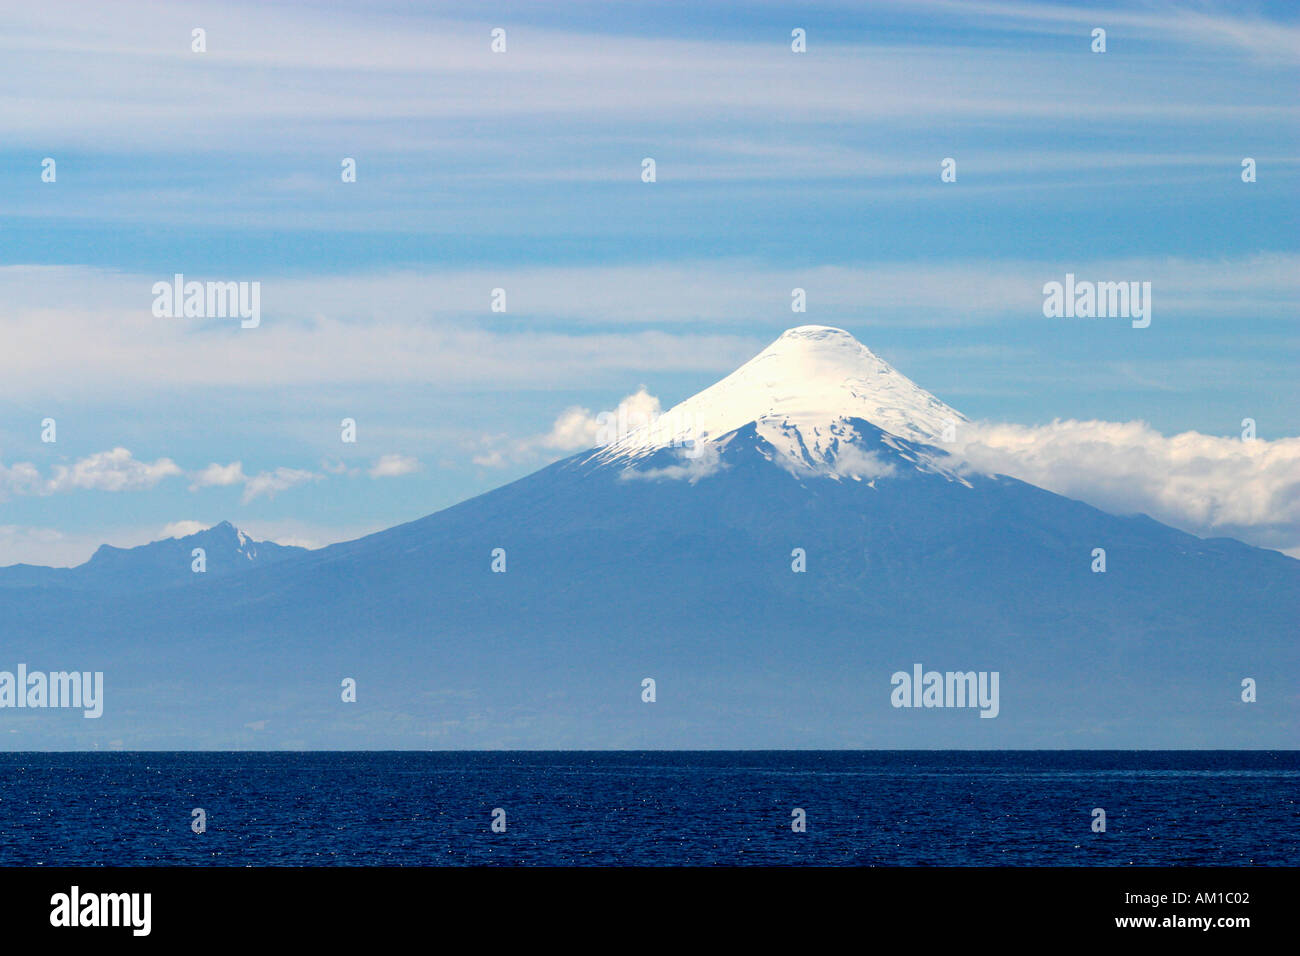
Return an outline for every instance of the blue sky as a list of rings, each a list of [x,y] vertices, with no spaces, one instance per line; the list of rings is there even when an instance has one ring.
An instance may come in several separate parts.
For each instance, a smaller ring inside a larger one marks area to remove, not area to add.
[[[1093,444],[1063,445],[1059,433],[1032,432],[1055,466],[1017,462],[1031,481],[1093,461],[1087,482],[1053,489],[1290,551],[1300,546],[1297,368],[1300,22],[1292,5],[917,3],[890,4],[365,4],[52,4],[0,12],[0,210],[0,562],[79,563],[102,541],[128,545],[226,518],[262,537],[318,545],[412,519],[524,474],[569,451],[552,426],[569,409],[608,410],[643,385],[666,407],[721,377],[793,324],[837,324],[969,418],[1044,428],[1057,419],[1147,423],[1139,439],[1108,437],[1122,481],[1107,481]],[[263,325],[152,317],[150,286],[179,272],[192,279],[260,281]],[[1064,276],[1153,282],[1153,324],[1043,318],[1041,287]],[[1182,487],[1161,478],[1174,434],[1192,432],[1207,464]],[[1246,468],[1228,445],[1248,416],[1267,443]],[[808,313],[790,313],[791,287],[807,288]],[[358,443],[339,441],[341,418],[357,419]],[[58,421],[58,443],[39,441],[44,417]],[[342,158],[357,159],[357,182],[340,182]],[[940,182],[942,158],[957,159],[957,182]],[[508,312],[490,312],[489,294],[506,288]],[[507,52],[490,52],[492,28],[506,29]],[[1241,182],[1242,157],[1256,159],[1258,181]],[[790,51],[793,28],[807,30],[807,53]],[[1107,30],[1107,52],[1090,52],[1093,28]],[[642,158],[656,159],[657,182],[640,181]],[[42,158],[56,159],[57,181],[41,182]],[[191,52],[193,28],[206,30],[207,53]]]

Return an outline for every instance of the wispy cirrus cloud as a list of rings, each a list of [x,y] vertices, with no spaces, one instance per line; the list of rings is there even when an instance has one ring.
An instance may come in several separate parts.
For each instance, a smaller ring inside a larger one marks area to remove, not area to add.
[[[1044,327],[1042,286],[1071,270],[1083,278],[1151,281],[1155,323],[1289,319],[1300,301],[1300,254],[1280,253],[1194,260],[1168,257],[1034,262],[972,261],[774,268],[736,260],[618,266],[442,270],[263,281],[263,326],[245,331],[235,321],[156,318],[150,312],[152,276],[129,276],[92,269],[56,267],[0,267],[0,296],[10,303],[0,364],[0,396],[26,394],[55,382],[69,393],[218,385],[226,389],[307,385],[438,381],[448,385],[555,386],[595,374],[729,370],[750,357],[785,326],[809,317],[862,331],[874,328]],[[511,316],[529,323],[489,323],[489,295],[494,287],[507,290]],[[808,313],[791,314],[791,291],[805,289]],[[284,363],[282,355],[311,354],[312,362]],[[755,335],[747,331],[763,318],[771,333]],[[43,347],[53,333],[61,340],[57,351]]]
[[[491,21],[434,10],[317,8],[313,5],[65,3],[5,10],[0,48],[9,68],[0,79],[8,143],[67,162],[66,177],[98,185],[94,220],[156,225],[163,222],[245,230],[284,228],[287,205],[300,227],[359,233],[378,230],[480,232],[505,193],[533,230],[547,231],[562,211],[552,191],[563,184],[610,189],[635,181],[643,154],[655,143],[664,183],[702,185],[686,203],[725,186],[808,187],[846,197],[901,195],[942,208],[953,197],[933,188],[941,156],[960,154],[964,192],[1022,190],[1031,180],[1169,185],[1173,176],[1221,183],[1242,143],[1278,170],[1300,161],[1295,135],[1296,25],[1286,18],[1251,15],[1224,5],[1149,4],[1139,11],[1013,4],[894,4],[892,29],[880,30],[890,5],[827,4],[804,57],[790,54],[787,24],[740,22],[725,28],[684,15],[676,32],[636,36],[643,10],[549,30],[527,9],[499,10]],[[52,224],[86,219],[87,207],[71,190],[10,189],[6,211]],[[341,142],[357,155],[366,213],[338,196]],[[1105,20],[1116,46],[1101,70],[1085,49],[1095,18]],[[1106,135],[1082,150],[1049,132],[1081,124]],[[499,16],[509,20],[510,51],[491,55],[487,35]],[[903,21],[916,11],[944,16],[944,30],[927,30]],[[190,52],[189,31],[201,21],[209,36],[208,53]],[[203,174],[174,177],[176,144],[189,151],[184,167]],[[209,189],[220,192],[222,204],[195,202]]]
[[[444,141],[436,126],[413,128],[413,122],[467,118],[572,118],[575,128],[596,114],[642,123],[651,118],[726,116],[729,121],[774,114],[795,122],[917,116],[950,116],[970,123],[996,116],[1144,116],[1158,111],[1149,99],[1130,95],[1134,82],[1156,79],[1169,65],[1144,59],[1118,64],[1105,76],[1090,72],[1087,61],[1062,64],[1051,52],[1029,43],[1001,45],[995,59],[973,41],[1011,33],[1083,37],[1101,18],[1118,37],[1295,63],[1297,27],[1225,7],[1188,11],[1183,4],[1152,4],[1143,10],[1080,10],[1061,5],[928,3],[965,26],[964,35],[906,39],[868,29],[878,21],[866,12],[841,4],[836,11],[847,29],[810,34],[811,52],[792,70],[787,31],[692,30],[686,17],[675,34],[637,35],[627,28],[544,28],[525,12],[512,17],[502,10],[493,19],[411,11],[332,8],[328,17],[307,6],[53,3],[36,10],[10,9],[1,45],[16,70],[26,61],[53,64],[10,120],[22,135],[44,128],[170,146],[179,123],[186,130],[185,142],[230,144],[232,136],[271,147],[285,134],[283,117],[294,117],[292,136],[309,142],[328,123],[403,124],[402,144]],[[1235,99],[1236,73],[1186,73],[1184,82],[1161,89],[1160,113],[1185,104],[1210,111]],[[511,49],[495,57],[489,51],[489,31],[505,13]],[[208,35],[208,53],[190,52],[190,30],[201,20]],[[1259,109],[1272,104],[1264,96],[1238,101]],[[1088,97],[1073,95],[1086,80]]]
[[[983,29],[1072,36],[1101,25],[1126,37],[1158,42],[1184,44],[1215,52],[1232,51],[1267,60],[1288,63],[1300,63],[1300,27],[1247,9],[1209,4],[1198,8],[1188,4],[1154,3],[1138,6],[1072,6],[1062,3],[972,2],[960,0],[904,0],[912,8],[930,8],[956,20],[982,24]]]

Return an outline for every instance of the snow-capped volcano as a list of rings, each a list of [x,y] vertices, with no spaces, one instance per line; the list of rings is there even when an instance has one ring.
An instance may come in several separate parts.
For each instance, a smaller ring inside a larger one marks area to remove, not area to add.
[[[698,449],[699,442],[708,447],[752,422],[759,438],[772,446],[783,459],[804,469],[834,473],[846,444],[863,443],[855,423],[866,422],[888,435],[870,437],[898,450],[890,435],[914,444],[929,445],[941,441],[945,431],[969,420],[887,364],[843,329],[809,324],[790,329],[735,372],[604,447],[593,459],[600,462],[636,462],[667,448]],[[924,467],[945,470],[929,461]]]
[[[131,550],[105,549],[83,568],[0,568],[0,630],[9,660],[111,670],[117,681],[101,721],[28,719],[21,746],[40,750],[121,739],[127,749],[289,747],[309,749],[654,749],[1182,747],[1280,749],[1294,745],[1300,697],[1275,690],[1246,705],[1238,698],[1244,677],[1262,677],[1261,688],[1296,686],[1299,673],[1300,561],[1228,540],[1202,540],[1141,516],[1114,516],[1010,477],[954,469],[942,431],[966,420],[836,328],[793,328],[741,369],[620,440],[581,452],[457,505],[357,540],[308,551],[249,541],[229,523]],[[1000,716],[985,721],[968,708],[895,709],[890,676],[919,662],[939,670],[1000,672]],[[337,689],[347,676],[367,690],[341,708]],[[640,696],[647,676],[659,682],[653,706]],[[249,734],[272,713],[275,738]],[[206,550],[207,572],[193,571],[196,548]]]

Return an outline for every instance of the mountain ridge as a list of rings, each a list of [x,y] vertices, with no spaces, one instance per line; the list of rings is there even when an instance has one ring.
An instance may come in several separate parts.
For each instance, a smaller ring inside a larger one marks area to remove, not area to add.
[[[0,567],[0,587],[61,587],[103,590],[130,587],[149,589],[185,583],[193,573],[194,548],[202,548],[204,552],[205,575],[219,576],[242,573],[306,553],[307,549],[268,541],[257,541],[226,520],[183,536],[158,539],[141,545],[125,548],[102,543],[87,561],[71,568],[55,568],[23,564]]]

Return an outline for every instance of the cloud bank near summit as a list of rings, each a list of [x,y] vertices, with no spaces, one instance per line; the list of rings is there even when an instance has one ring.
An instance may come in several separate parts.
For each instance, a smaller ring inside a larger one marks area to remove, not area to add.
[[[1300,557],[1300,437],[1269,439],[1213,436],[1191,431],[1166,437],[1142,421],[1119,422],[1060,420],[1038,426],[983,422],[960,428],[951,451],[976,470],[1003,473],[1117,514],[1144,513],[1160,521],[1203,536],[1228,536]]]
[[[956,430],[956,441],[938,445],[977,472],[1004,474],[1116,514],[1144,513],[1164,523],[1203,536],[1226,536],[1300,557],[1300,437],[1242,439],[1188,431],[1167,437],[1143,421],[1057,420],[1040,426],[981,421],[961,424]],[[520,439],[500,439],[475,457],[476,463],[490,468],[524,463],[537,464],[592,447],[601,431],[601,414],[582,407],[565,408],[548,432]],[[643,387],[623,400],[633,422],[660,414],[662,402]]]

